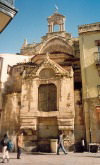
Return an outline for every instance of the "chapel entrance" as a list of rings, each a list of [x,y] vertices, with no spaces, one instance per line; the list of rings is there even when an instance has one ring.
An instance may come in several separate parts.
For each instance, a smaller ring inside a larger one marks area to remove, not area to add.
[[[55,117],[39,117],[38,122],[38,150],[42,152],[50,152],[50,139],[56,139],[58,135],[58,129],[57,118]]]

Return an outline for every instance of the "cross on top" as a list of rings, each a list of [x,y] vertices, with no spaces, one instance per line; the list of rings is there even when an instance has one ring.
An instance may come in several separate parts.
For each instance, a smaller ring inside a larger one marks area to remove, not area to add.
[[[58,13],[58,7],[59,6],[55,5],[55,13]]]

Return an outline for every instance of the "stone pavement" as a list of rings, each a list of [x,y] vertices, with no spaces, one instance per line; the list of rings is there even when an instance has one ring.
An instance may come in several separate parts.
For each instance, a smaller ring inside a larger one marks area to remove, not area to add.
[[[16,159],[16,153],[10,153],[10,159],[9,163],[1,163],[2,160],[1,157],[2,156],[0,152],[0,164],[18,165],[100,165],[100,153],[90,153],[86,152],[82,153],[74,153],[70,152],[66,155],[65,156],[62,152],[60,155],[52,154],[41,153],[27,154],[22,154],[22,158],[20,159]]]

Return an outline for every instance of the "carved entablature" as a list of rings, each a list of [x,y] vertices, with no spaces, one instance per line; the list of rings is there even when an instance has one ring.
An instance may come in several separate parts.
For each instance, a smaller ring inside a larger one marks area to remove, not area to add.
[[[96,31],[100,31],[100,22],[96,23],[83,25],[78,27],[78,30],[79,34],[83,33]]]

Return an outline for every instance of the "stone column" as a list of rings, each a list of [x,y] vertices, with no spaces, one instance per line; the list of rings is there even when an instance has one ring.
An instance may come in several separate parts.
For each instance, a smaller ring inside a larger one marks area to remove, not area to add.
[[[53,32],[53,24],[49,24],[48,27],[48,32],[51,33]]]
[[[54,32],[54,26],[52,22],[51,27],[51,32]]]
[[[52,32],[51,31],[51,27],[52,26],[48,25],[48,33]]]
[[[64,22],[62,25],[62,31],[64,31]]]
[[[62,31],[62,24],[60,24],[60,31]]]

